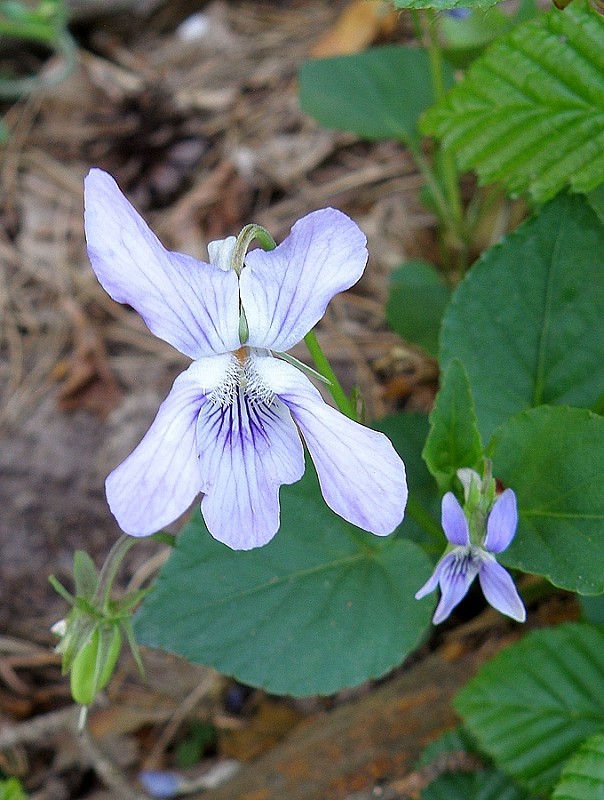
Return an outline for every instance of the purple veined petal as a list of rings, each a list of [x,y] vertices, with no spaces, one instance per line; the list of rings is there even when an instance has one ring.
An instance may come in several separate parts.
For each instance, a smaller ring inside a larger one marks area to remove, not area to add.
[[[261,359],[262,375],[265,381],[289,408],[301,431],[317,472],[322,493],[326,503],[335,512],[351,523],[377,535],[388,535],[399,525],[403,518],[407,497],[407,488],[404,464],[385,435],[356,423],[325,403],[317,390],[300,370],[287,363],[273,359]]]
[[[486,550],[493,553],[499,553],[505,550],[511,542],[515,534],[518,521],[517,503],[514,491],[508,488],[498,498],[492,508],[487,519],[487,532],[484,544]]]
[[[415,599],[421,599],[435,590],[438,586],[440,582],[442,573],[447,566],[447,561],[448,555],[444,555],[437,564],[432,574],[423,586],[415,593]]]
[[[187,510],[201,489],[201,480],[198,467],[196,443],[196,423],[206,393],[212,390],[226,372],[230,356],[218,356],[194,362],[186,371],[177,377],[168,396],[161,406],[155,419],[146,435],[128,458],[109,475],[106,481],[106,493],[110,508],[122,530],[134,536],[150,535],[176,519]]]
[[[289,412],[276,396],[266,403],[237,389],[230,404],[224,405],[209,402],[204,405],[197,424],[197,445],[205,495],[201,507],[205,522],[212,536],[235,550],[246,550],[266,544],[277,532],[280,523],[279,486],[299,481],[304,472],[304,457],[301,439]]]
[[[468,522],[463,510],[456,497],[452,492],[448,492],[442,497],[441,512],[441,520],[443,529],[449,542],[458,546],[468,546],[470,542]]]
[[[89,258],[99,281],[114,301],[131,305],[142,317],[152,332],[193,359],[234,350],[240,346],[238,334],[239,318],[238,280],[235,271],[227,271],[184,255],[167,251],[121,192],[111,176],[99,169],[92,169],[85,180],[85,227]]]
[[[526,611],[512,578],[508,572],[498,563],[494,557],[490,556],[484,559],[479,572],[479,580],[484,595],[489,604],[495,609],[517,621],[524,622],[526,618]]]
[[[275,249],[269,253],[257,248],[246,255],[246,265],[240,276],[241,299],[248,325],[250,345],[278,351],[286,351],[303,338],[324,314],[328,303],[335,294],[351,287],[360,277],[367,261],[366,238],[356,224],[340,211],[329,208],[313,212],[296,222],[287,238]]]
[[[479,569],[478,563],[469,552],[463,553],[458,550],[454,550],[443,559],[443,566],[440,576],[441,598],[433,617],[433,624],[439,624],[446,619],[467,593]]]

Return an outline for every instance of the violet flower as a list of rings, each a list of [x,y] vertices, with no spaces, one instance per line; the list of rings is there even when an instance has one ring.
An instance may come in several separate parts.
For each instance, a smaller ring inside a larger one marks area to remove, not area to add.
[[[508,547],[514,537],[518,519],[515,492],[507,488],[494,503],[486,520],[486,534],[482,545],[471,544],[468,520],[460,504],[452,492],[446,493],[442,500],[442,526],[450,545],[427,582],[415,595],[418,600],[436,589],[440,583],[441,597],[433,618],[434,625],[444,621],[463,598],[477,575],[483,592],[489,604],[502,613],[520,622],[525,622],[526,612],[511,576],[497,561],[494,554],[500,553]]]
[[[247,253],[240,273],[231,267],[236,237],[209,244],[210,264],[166,250],[106,173],[94,168],[85,179],[85,225],[90,261],[101,284],[114,300],[131,305],[142,317],[151,331],[194,361],[177,379],[144,438],[128,458],[109,475],[105,484],[109,505],[123,531],[134,536],[147,536],[178,518],[202,491],[201,511],[211,535],[235,549],[249,549],[267,543],[279,528],[279,487],[300,480],[305,468],[301,434],[316,468],[327,506],[348,521],[379,536],[391,533],[402,520],[407,496],[404,465],[385,435],[360,425],[326,404],[302,371],[279,356],[301,340],[323,315],[330,298],[358,281],[367,262],[366,239],[354,222],[341,212],[329,208],[310,213],[294,225],[289,236],[273,251],[255,250]]]

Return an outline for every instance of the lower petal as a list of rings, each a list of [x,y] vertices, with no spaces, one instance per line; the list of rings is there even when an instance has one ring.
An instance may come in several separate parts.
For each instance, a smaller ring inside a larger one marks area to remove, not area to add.
[[[433,617],[433,624],[439,624],[445,620],[466,595],[479,569],[469,557],[462,558],[454,552],[443,559],[440,581],[441,589],[441,598]]]
[[[303,447],[298,432],[288,411],[276,396],[269,404],[251,401],[241,390],[231,404],[225,406],[209,402],[204,405],[197,425],[197,440],[204,495],[201,508],[206,524],[213,537],[236,550],[246,550],[266,544],[278,531],[280,519],[279,486],[300,480],[304,471]]]
[[[288,407],[300,428],[316,469],[324,499],[332,510],[354,525],[378,535],[388,535],[402,522],[407,498],[407,488],[404,464],[385,435],[356,423],[325,403],[317,390],[299,370],[285,362],[274,359],[262,359],[261,366],[264,380]]]
[[[495,609],[517,621],[524,622],[526,618],[526,611],[512,578],[508,572],[493,558],[484,561],[479,574],[479,580],[484,595],[489,604]]]
[[[201,489],[195,442],[196,421],[204,398],[202,379],[207,381],[207,374],[221,368],[222,358],[196,361],[176,379],[168,396],[161,406],[155,419],[146,435],[129,457],[107,477],[106,492],[109,505],[122,530],[133,536],[150,535],[176,519],[185,512]]]

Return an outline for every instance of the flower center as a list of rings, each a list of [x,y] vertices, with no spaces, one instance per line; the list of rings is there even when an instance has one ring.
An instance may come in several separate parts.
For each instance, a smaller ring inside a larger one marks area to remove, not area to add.
[[[247,347],[242,347],[233,353],[223,381],[215,388],[209,396],[209,400],[215,405],[225,408],[244,397],[246,401],[252,405],[260,404],[270,406],[274,399],[274,393],[263,381],[255,366],[255,357]]]

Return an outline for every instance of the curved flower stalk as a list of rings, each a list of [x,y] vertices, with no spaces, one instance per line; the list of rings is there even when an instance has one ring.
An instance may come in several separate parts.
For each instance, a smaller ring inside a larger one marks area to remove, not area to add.
[[[482,515],[482,531],[480,535],[480,544],[473,543],[468,518],[452,491],[446,493],[442,500],[442,523],[449,545],[428,581],[415,595],[418,600],[433,591],[440,585],[441,597],[433,618],[433,623],[438,624],[446,619],[467,593],[477,574],[483,592],[489,604],[502,613],[519,622],[525,622],[526,612],[510,574],[496,561],[495,555],[507,549],[515,534],[518,520],[516,498],[512,489],[506,489],[492,505],[486,519],[486,535],[484,531],[484,515]],[[460,470],[460,478],[464,484],[467,505],[473,477],[475,488],[481,483],[478,474],[469,470]],[[481,516],[479,511],[473,518]]]
[[[364,234],[345,214],[330,208],[312,212],[294,225],[289,236],[272,251],[252,250],[239,263],[235,236],[209,245],[210,264],[165,249],[120,191],[111,176],[94,168],[85,179],[85,226],[90,262],[101,284],[114,300],[131,305],[142,317],[151,331],[194,360],[177,379],[144,438],[130,456],[110,474],[105,485],[109,505],[123,531],[134,536],[149,536],[180,516],[202,491],[201,511],[211,535],[235,549],[249,549],[267,543],[279,528],[279,487],[300,480],[305,468],[301,433],[316,468],[323,496],[330,508],[349,522],[378,535],[390,534],[402,520],[407,496],[404,465],[384,435],[360,425],[327,405],[301,370],[277,356],[300,341],[322,317],[331,298],[360,279],[367,259]]]

